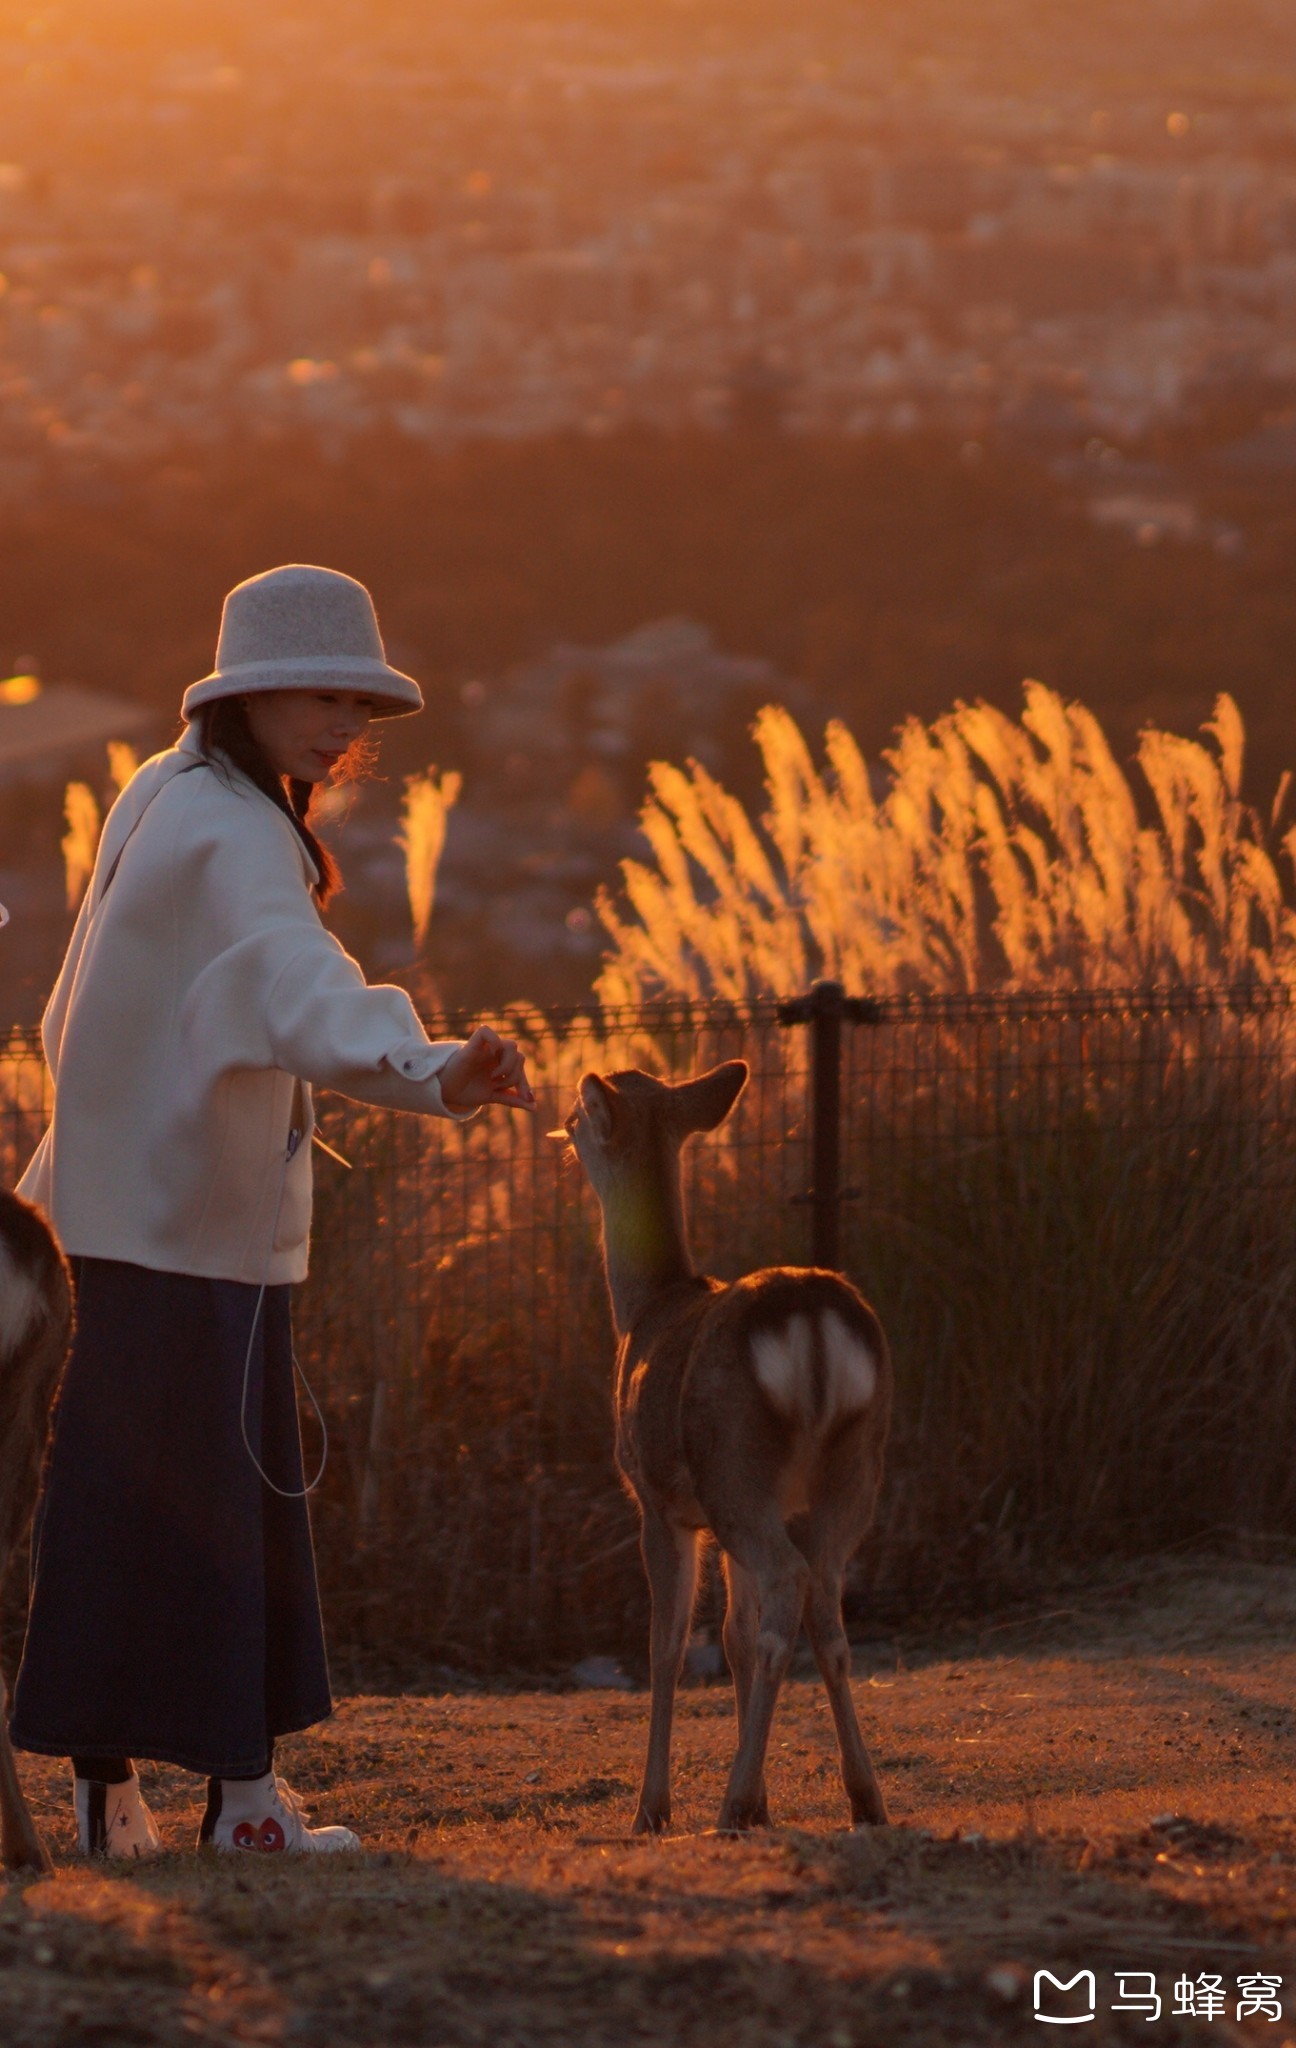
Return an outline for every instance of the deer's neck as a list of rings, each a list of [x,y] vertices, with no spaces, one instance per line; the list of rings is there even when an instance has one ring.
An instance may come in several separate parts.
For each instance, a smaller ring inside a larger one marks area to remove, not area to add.
[[[693,1276],[694,1269],[687,1241],[677,1172],[659,1177],[634,1175],[606,1192],[602,1204],[605,1265],[615,1321],[621,1336],[661,1289]]]

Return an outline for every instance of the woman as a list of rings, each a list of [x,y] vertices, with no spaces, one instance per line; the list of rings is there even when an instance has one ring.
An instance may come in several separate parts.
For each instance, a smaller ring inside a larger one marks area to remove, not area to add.
[[[429,1042],[404,991],[369,985],[318,917],[337,872],[309,826],[310,799],[376,719],[420,710],[419,686],[388,665],[365,586],[321,567],[288,566],[243,582],[226,598],[214,672],[185,692],[183,739],[142,766],[108,815],[95,872],[42,1027],[55,1093],[52,1123],[19,1188],[48,1212],[75,1267],[79,1313],[35,1525],[31,1611],[11,1726],[16,1746],[72,1758],[79,1845],[86,1854],[143,1855],[159,1845],[130,1757],[142,1753],[207,1775],[208,1803],[199,1838],[221,1849],[316,1851],[358,1846],[345,1827],[311,1829],[273,1764],[274,1739],[331,1713],[297,1424],[288,1290],[305,1277],[311,1196],[312,1083],[388,1108],[465,1118],[485,1104],[534,1107],[518,1048],[483,1026],[466,1042]]]

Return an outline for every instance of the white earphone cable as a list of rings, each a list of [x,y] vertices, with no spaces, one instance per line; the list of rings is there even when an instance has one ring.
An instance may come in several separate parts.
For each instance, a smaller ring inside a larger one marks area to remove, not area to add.
[[[292,1347],[292,1367],[307,1395],[320,1427],[322,1444],[318,1468],[310,1483],[299,1489],[284,1489],[269,1477],[253,1448],[248,1431],[247,1406],[252,1358],[268,1281],[269,1266],[273,1257],[274,1241],[285,1188],[288,1169],[301,1141],[302,1132],[295,1127],[290,1133],[283,1164],[271,1233],[265,1274],[259,1288],[248,1339],[243,1372],[240,1411],[240,1423],[243,1442],[252,1463],[265,1485],[279,1497],[292,1500],[306,1498],[316,1490],[322,1480],[327,1463],[329,1444],[327,1425],[321,1407]]]

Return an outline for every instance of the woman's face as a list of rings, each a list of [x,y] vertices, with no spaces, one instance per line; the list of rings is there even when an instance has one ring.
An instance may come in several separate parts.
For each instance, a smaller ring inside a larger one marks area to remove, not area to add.
[[[336,764],[366,731],[374,711],[374,697],[358,693],[290,690],[251,694],[244,699],[249,727],[279,773],[304,782],[319,783],[327,780]]]

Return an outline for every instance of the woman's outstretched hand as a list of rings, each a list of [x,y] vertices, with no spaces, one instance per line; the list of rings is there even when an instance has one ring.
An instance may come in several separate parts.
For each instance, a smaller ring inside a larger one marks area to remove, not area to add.
[[[491,1104],[533,1111],[537,1100],[526,1078],[524,1057],[514,1042],[503,1038],[488,1025],[480,1025],[465,1044],[454,1053],[440,1072],[441,1098],[446,1107],[456,1112]]]

